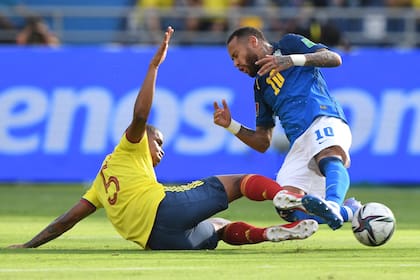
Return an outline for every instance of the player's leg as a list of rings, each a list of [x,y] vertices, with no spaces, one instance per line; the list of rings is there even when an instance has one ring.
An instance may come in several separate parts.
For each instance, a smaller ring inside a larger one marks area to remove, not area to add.
[[[343,202],[348,190],[350,185],[350,180],[348,172],[341,158],[340,151],[335,151],[341,149],[340,147],[334,146],[325,149],[319,153],[316,157],[318,164],[319,169],[323,176],[325,176],[326,180],[325,198],[326,200],[335,202],[340,206]]]
[[[265,176],[254,174],[248,174],[246,175],[222,175],[216,176],[223,184],[227,194],[229,202],[230,202],[240,197],[244,196],[251,200],[257,201],[272,200],[278,192],[284,190],[277,182]]]
[[[308,163],[311,159],[310,155],[306,150],[308,144],[306,143],[305,134],[296,140],[287,154],[281,167],[277,175],[276,181],[286,189],[276,194],[273,199],[273,203],[277,211],[280,212],[282,218],[288,221],[292,221],[301,220],[306,218],[311,219],[316,219],[320,224],[325,222],[321,219],[308,214],[302,204],[302,198],[306,193],[321,192],[313,186],[320,186],[323,180],[321,177],[317,176],[315,172],[308,168]],[[289,191],[291,188],[300,190],[299,194]]]
[[[215,177],[209,177],[183,185],[177,185],[165,186],[165,197],[160,204],[156,216],[154,225],[151,234],[149,238],[148,247],[155,250],[167,250],[182,249],[186,250],[199,249],[215,249],[219,240],[213,223],[207,220],[219,212],[228,208],[228,200],[226,192],[220,180]]]
[[[235,245],[254,244],[266,241],[271,241],[275,242],[287,240],[307,238],[317,230],[318,226],[317,222],[313,220],[305,220],[283,225],[279,225],[263,228],[254,226],[244,222],[234,222],[230,223],[219,231],[219,238],[229,244]],[[284,190],[277,182],[265,176],[254,174],[246,175],[224,175],[216,177],[224,184],[230,202],[239,197],[244,196],[251,200],[257,201],[272,200],[278,192]],[[221,224],[216,222],[215,227]]]
[[[229,222],[223,219],[210,218],[215,214],[227,208],[228,201],[241,196],[240,187],[243,175],[211,177],[196,181],[186,185],[170,186],[165,187],[166,195],[159,207],[154,226],[148,242],[148,248],[156,250],[171,250],[182,249],[186,250],[197,249],[212,249],[216,248],[218,240],[223,237],[227,242],[244,244],[257,243],[264,241],[279,241],[291,239],[300,239],[307,238],[315,232],[318,226],[315,220],[301,221],[287,225],[275,226],[267,228],[258,228],[242,223],[232,223],[225,235],[220,234],[225,230],[219,230]],[[253,238],[249,240],[243,238],[249,235]],[[228,199],[227,191],[232,196]],[[226,192],[224,185],[228,186]],[[265,178],[259,178],[264,182]]]
[[[308,131],[309,140],[314,158],[311,163],[315,161],[317,165],[312,167],[315,171],[325,177],[325,199],[309,193],[302,199],[302,203],[306,210],[315,215],[322,217],[331,228],[335,230],[342,226],[343,221],[347,220],[351,220],[351,211],[347,212],[341,213],[340,209],[350,185],[350,181],[347,169],[350,161],[348,152],[351,144],[351,133],[347,124],[340,120],[335,118],[321,117],[315,121]]]
[[[222,182],[228,195],[228,200],[230,202],[239,197],[244,196],[251,200],[258,201],[271,200],[275,199],[274,204],[278,206],[277,210],[281,217],[290,222],[308,219],[314,219],[320,223],[324,223],[324,220],[314,215],[307,214],[305,209],[301,206],[301,199],[305,193],[297,188],[287,187],[287,190],[279,185],[276,181],[264,176],[255,174],[249,174],[247,175],[241,175],[238,177],[235,175],[227,175],[217,176]],[[281,205],[286,204],[287,209],[293,206],[293,210],[280,211]],[[240,181],[240,188],[238,188],[238,181]],[[302,211],[293,211],[299,209]],[[289,189],[293,189],[293,191],[289,191]],[[286,195],[290,193],[290,197]]]
[[[148,241],[148,249],[155,250],[197,250],[206,249],[210,250],[216,248],[219,241],[219,237],[212,223],[206,220],[199,223],[195,226],[189,229],[175,228],[167,228],[161,223],[155,224]]]
[[[290,240],[303,239],[307,238],[317,231],[318,227],[318,223],[313,220],[301,220],[289,224],[272,226],[264,228],[254,226],[244,222],[234,222],[230,223],[219,232],[219,238],[229,244],[234,245],[255,244],[267,241],[276,242]]]
[[[258,201],[268,200],[272,200],[278,192],[284,190],[277,182],[267,177],[261,175],[251,174],[245,176],[241,181],[240,190],[242,195],[246,197],[251,200]]]
[[[276,210],[280,217],[289,222],[299,221],[297,220],[311,219],[315,220],[320,224],[324,224],[326,223],[324,219],[318,216],[311,214],[307,213],[306,209],[304,210],[301,208],[291,208],[293,209],[282,210],[276,207]],[[354,213],[361,207],[361,203],[352,197],[353,198],[346,199],[344,203],[340,208],[340,213],[343,218],[344,222],[351,222],[353,218]]]
[[[331,228],[335,230],[342,226],[342,223],[352,219],[352,211],[347,211],[347,207],[341,206],[350,184],[347,170],[339,158],[333,156],[329,156],[319,160],[319,169],[326,179],[326,188],[325,199],[323,199],[318,196],[309,194],[302,198],[302,203],[307,211],[315,215],[322,217]]]
[[[281,216],[289,221],[304,219],[315,219],[321,223],[325,222],[335,229],[341,226],[344,221],[350,221],[352,217],[352,212],[349,207],[334,203],[334,201],[330,204],[321,198],[325,196],[325,179],[320,173],[318,168],[315,164],[314,156],[337,140],[334,136],[334,131],[331,127],[337,123],[335,118],[332,125],[325,125],[321,122],[315,122],[313,126],[300,137],[296,140],[288,154],[277,176],[277,181],[283,186],[291,185],[301,189],[308,195],[302,196],[297,196],[287,193],[279,193],[274,200],[274,204],[278,210],[290,210],[281,212]],[[333,187],[330,194],[334,192],[340,191],[340,187]],[[331,181],[336,180],[335,176],[330,176]],[[295,208],[300,206],[300,211],[294,211]],[[347,192],[348,186],[341,189]],[[351,138],[350,133],[350,142],[345,147],[350,146]],[[340,192],[338,197],[342,197],[342,192]],[[345,131],[349,128],[344,126]],[[308,147],[310,147],[310,151],[308,153]],[[334,175],[334,170],[330,173]],[[313,214],[311,215],[305,212]]]

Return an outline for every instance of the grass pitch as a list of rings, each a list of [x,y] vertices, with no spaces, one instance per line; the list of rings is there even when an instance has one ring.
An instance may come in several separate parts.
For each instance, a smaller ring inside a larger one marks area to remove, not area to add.
[[[321,225],[319,231],[306,240],[280,242],[243,246],[231,246],[220,242],[217,250],[207,251],[143,251],[136,245],[122,239],[107,220],[102,209],[57,239],[36,249],[22,249],[16,250],[4,249],[7,245],[25,242],[36,234],[55,218],[72,206],[86,190],[82,185],[9,186],[3,185],[0,189],[0,279],[182,279],[303,279],[307,280],[366,279],[396,280],[401,279],[420,279],[420,222],[419,215],[420,187],[395,187],[357,186],[350,189],[349,196],[355,196],[363,202],[374,201],[384,203],[393,210],[397,221],[397,228],[391,240],[381,247],[366,247],[357,242],[348,223],[340,230],[332,231],[325,225]],[[233,203],[230,208],[219,215],[232,220],[243,220],[257,225],[264,226],[282,223],[276,214],[270,202],[253,202],[242,199]]]

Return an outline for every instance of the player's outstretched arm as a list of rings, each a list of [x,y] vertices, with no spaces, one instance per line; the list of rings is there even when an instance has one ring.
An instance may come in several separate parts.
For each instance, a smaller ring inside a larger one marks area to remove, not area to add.
[[[172,27],[168,27],[161,44],[154,56],[150,62],[148,70],[145,77],[141,88],[139,92],[135,102],[132,122],[129,126],[126,131],[126,135],[130,142],[135,143],[139,142],[143,138],[146,128],[146,123],[149,116],[150,111],[152,104],[155,91],[155,87],[158,69],[162,62],[165,60],[167,52],[170,39],[174,31]]]
[[[214,102],[214,113],[213,115],[215,124],[225,128],[237,137],[237,138],[250,147],[260,152],[265,152],[270,146],[273,132],[273,128],[257,127],[255,131],[241,124],[234,120],[231,116],[230,110],[226,101],[227,100],[222,100],[222,107],[219,106],[217,102]]]
[[[81,200],[68,211],[66,213],[59,217],[50,224],[33,238],[29,241],[23,244],[17,244],[9,246],[8,248],[35,248],[52,240],[58,237],[70,229],[81,220],[93,213],[97,209],[92,205],[85,201]]]

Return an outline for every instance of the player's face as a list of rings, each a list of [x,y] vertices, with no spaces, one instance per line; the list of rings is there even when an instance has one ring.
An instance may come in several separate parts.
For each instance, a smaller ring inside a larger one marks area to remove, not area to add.
[[[253,40],[249,39],[239,39],[236,37],[229,42],[228,46],[228,51],[230,56],[234,63],[234,66],[240,71],[247,74],[252,77],[255,77],[260,67],[254,63],[259,59],[257,54],[255,51],[255,47],[257,46]]]
[[[162,159],[164,155],[164,152],[162,147],[163,145],[163,134],[158,130],[154,130],[153,132],[149,133],[148,132],[149,149],[151,153],[153,164],[154,167],[158,165]]]

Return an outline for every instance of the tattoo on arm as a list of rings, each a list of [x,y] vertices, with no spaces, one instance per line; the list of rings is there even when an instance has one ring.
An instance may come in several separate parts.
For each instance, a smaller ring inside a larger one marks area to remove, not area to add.
[[[66,213],[56,219],[40,232],[36,236],[23,245],[27,248],[35,248],[52,240],[58,237],[70,229],[81,220],[94,212],[95,212],[96,208],[92,205],[78,202],[75,206]]]
[[[69,229],[60,228],[57,223],[53,222],[31,240],[25,244],[27,248],[28,247],[31,248],[35,248],[52,240],[56,238],[62,234]]]
[[[305,54],[307,60],[305,64],[306,66],[325,67],[335,67],[340,65],[341,61],[337,54],[328,50],[323,50],[313,53]]]

